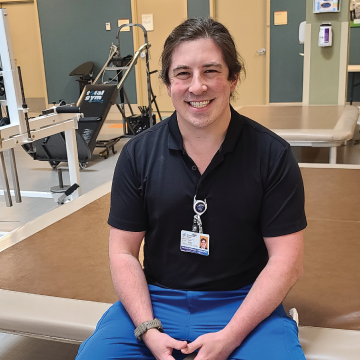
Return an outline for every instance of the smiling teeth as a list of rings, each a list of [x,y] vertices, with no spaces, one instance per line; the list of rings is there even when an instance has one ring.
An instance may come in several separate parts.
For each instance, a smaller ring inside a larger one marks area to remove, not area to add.
[[[211,102],[209,101],[204,101],[200,102],[189,102],[191,106],[197,108],[201,108],[206,106]]]

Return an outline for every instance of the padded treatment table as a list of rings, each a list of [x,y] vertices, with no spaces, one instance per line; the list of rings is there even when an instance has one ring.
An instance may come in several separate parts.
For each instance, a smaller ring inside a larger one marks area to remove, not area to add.
[[[22,241],[0,252],[0,290],[0,331],[5,331],[72,342],[80,342],[91,335],[99,318],[111,304],[117,300],[111,281],[108,259],[108,236],[109,228],[106,223],[111,197],[107,194]],[[360,181],[360,170],[329,168],[306,168],[302,167],[306,196],[306,208],[309,225],[305,232],[304,274],[288,295],[284,302],[286,310],[296,306],[300,319],[300,337],[307,359],[359,359],[360,349],[360,257],[359,244],[360,222],[360,203],[356,197]],[[82,197],[62,207],[73,206],[75,202],[82,201]]]
[[[237,109],[241,114],[250,118],[270,129],[290,143],[291,146],[330,147],[330,163],[336,163],[336,157],[337,147],[346,141],[352,139],[359,114],[359,111],[357,107],[347,105],[345,106],[337,106],[333,105],[325,106],[275,106],[268,105],[264,106],[245,106]]]

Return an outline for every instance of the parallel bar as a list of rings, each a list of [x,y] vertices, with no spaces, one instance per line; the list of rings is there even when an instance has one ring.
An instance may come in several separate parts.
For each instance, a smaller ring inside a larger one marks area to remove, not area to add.
[[[14,148],[8,149],[10,161],[10,165],[13,183],[15,198],[16,203],[21,203],[22,201],[21,197],[19,181],[18,176],[16,163],[15,156]]]
[[[18,125],[15,128],[15,136],[18,132],[20,127],[20,133],[25,133],[26,129],[23,111],[21,107],[22,104],[21,99],[21,95],[16,68],[10,33],[10,29],[8,19],[8,15],[6,9],[0,9],[0,44],[1,42],[0,53],[3,81],[6,91],[6,99],[8,107],[8,114],[11,121],[11,125]]]
[[[12,206],[12,202],[10,194],[10,190],[7,176],[3,152],[0,152],[0,175],[1,181],[3,185],[4,189],[3,191],[5,198],[6,205],[7,207],[11,207]]]
[[[70,186],[76,183],[80,186],[80,175],[79,168],[78,153],[76,139],[76,133],[74,128],[65,130],[66,147],[67,153],[68,164],[70,179]],[[81,194],[81,186],[70,196],[71,200],[78,198]]]
[[[20,191],[22,197],[37,198],[47,198],[52,199],[53,197],[51,192],[30,191]],[[0,196],[4,195],[4,190],[0,189]],[[14,190],[10,190],[10,194],[13,196],[15,195]]]
[[[77,118],[72,118],[67,121],[44,127],[38,130],[32,130],[31,132],[33,141],[42,138],[58,133],[65,131],[66,129],[73,128],[75,125],[77,128]],[[26,143],[26,134],[21,134],[8,139],[2,141],[2,146],[1,150],[3,151],[17,146],[20,144]],[[4,131],[2,130],[2,136]]]
[[[335,146],[331,147],[330,148],[330,156],[329,163],[332,164],[336,164],[337,154],[337,147]]]
[[[59,188],[62,189],[64,188],[63,179],[62,173],[62,169],[58,168],[57,171],[58,169],[58,176],[59,184]]]

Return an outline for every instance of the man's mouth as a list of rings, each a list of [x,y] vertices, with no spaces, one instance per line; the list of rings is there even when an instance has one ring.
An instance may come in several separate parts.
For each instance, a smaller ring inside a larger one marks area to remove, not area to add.
[[[202,108],[207,106],[212,100],[208,100],[204,101],[189,101],[188,103],[193,107],[198,108]]]

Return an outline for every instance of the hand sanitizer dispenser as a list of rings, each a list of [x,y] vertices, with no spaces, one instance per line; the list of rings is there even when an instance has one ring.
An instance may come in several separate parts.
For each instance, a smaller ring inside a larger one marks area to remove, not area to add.
[[[299,42],[300,44],[304,44],[305,40],[306,21],[304,21],[300,23],[299,28]]]
[[[320,25],[319,36],[318,46],[321,47],[327,47],[332,46],[332,25],[329,23],[324,23]]]

